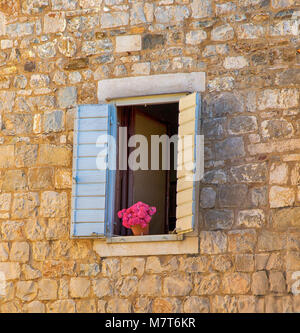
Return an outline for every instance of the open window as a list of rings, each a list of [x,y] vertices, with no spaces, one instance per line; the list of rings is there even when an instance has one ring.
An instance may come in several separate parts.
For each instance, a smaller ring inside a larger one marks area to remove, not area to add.
[[[142,201],[157,208],[157,212],[153,217],[150,224],[150,235],[190,232],[194,230],[197,218],[198,196],[198,181],[195,177],[195,167],[187,167],[187,165],[195,165],[203,163],[199,152],[202,151],[196,138],[200,128],[200,101],[198,92],[173,101],[129,103],[119,106],[115,104],[79,106],[74,129],[73,187],[72,192],[72,237],[98,237],[131,236],[131,231],[123,227],[121,221],[117,216],[117,211],[130,206],[137,201]],[[147,168],[133,170],[126,165],[120,165],[120,160],[124,161],[121,155],[125,154],[127,158],[140,146],[130,145],[130,138],[134,135],[143,135],[149,143],[147,151]],[[153,171],[152,157],[155,147],[151,147],[152,135],[159,137],[165,136],[171,138],[178,135],[180,140],[175,144],[172,140],[166,145],[166,150],[160,143],[158,153],[159,159]],[[110,169],[108,163],[106,169],[99,170],[97,159],[103,152],[108,154],[108,160],[112,157],[116,164],[116,169]],[[110,141],[99,143],[99,137],[104,137],[103,134],[109,134],[114,138],[116,145],[111,145]],[[126,129],[126,139],[123,134],[120,140],[120,128]],[[185,137],[192,138],[186,142],[180,139]],[[166,170],[164,163],[170,163]]]

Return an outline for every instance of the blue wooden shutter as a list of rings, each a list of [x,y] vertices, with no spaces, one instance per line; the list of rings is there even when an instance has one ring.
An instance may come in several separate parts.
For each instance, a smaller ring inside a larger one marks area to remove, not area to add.
[[[116,137],[117,122],[116,115],[116,108],[112,105],[88,105],[78,106],[77,115],[75,119],[74,134],[73,163],[72,211],[72,218],[71,237],[105,237],[107,233],[112,230],[114,211],[115,189],[115,171],[108,168],[99,171],[96,160],[98,155],[105,154],[107,159],[114,158],[116,153],[114,147],[107,140],[103,140],[107,134]],[[102,138],[103,145],[99,146],[100,141],[98,137]],[[108,154],[103,150],[106,146]]]
[[[199,93],[193,93],[180,99],[179,104],[179,123],[178,132],[180,137],[191,136],[192,142],[186,145],[183,144],[178,146],[178,152],[177,156],[178,160],[177,164],[178,168],[177,173],[177,190],[176,229],[177,233],[186,233],[194,230],[198,218],[199,202],[199,181],[195,176],[195,169],[185,168],[184,163],[196,163],[203,174],[204,167],[203,163],[204,159],[204,152],[203,139],[199,143],[200,138],[196,136],[200,134],[201,99]]]

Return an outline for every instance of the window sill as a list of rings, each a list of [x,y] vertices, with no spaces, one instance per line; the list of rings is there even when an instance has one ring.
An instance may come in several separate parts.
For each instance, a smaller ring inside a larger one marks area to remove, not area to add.
[[[157,235],[153,236],[136,236],[114,237],[110,243],[105,239],[94,240],[93,247],[94,251],[101,257],[111,257],[134,256],[168,255],[193,254],[199,253],[199,236],[190,235],[192,236],[184,235]],[[180,240],[178,236],[183,237]],[[175,240],[174,237],[178,237]]]
[[[147,242],[153,242],[170,241],[174,241],[183,240],[183,236],[181,233],[180,235],[174,234],[166,234],[164,235],[155,235],[135,236],[123,236],[107,238],[106,241],[108,243],[128,243]]]

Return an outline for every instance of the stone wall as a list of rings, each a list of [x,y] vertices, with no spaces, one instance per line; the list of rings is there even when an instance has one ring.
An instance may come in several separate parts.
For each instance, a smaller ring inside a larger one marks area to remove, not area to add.
[[[0,297],[0,312],[266,312],[300,312],[300,298],[292,293],[293,273],[300,270],[300,138],[299,97],[300,69],[299,39],[300,0],[161,0],[154,1],[132,0],[0,0],[0,269],[7,278],[6,289]],[[203,125],[206,141],[206,172],[201,191],[200,255],[103,258],[93,251],[93,240],[69,240],[70,218],[71,174],[74,111],[77,104],[97,103],[96,90],[98,81],[108,78],[205,70],[207,77],[207,89],[204,95]]]

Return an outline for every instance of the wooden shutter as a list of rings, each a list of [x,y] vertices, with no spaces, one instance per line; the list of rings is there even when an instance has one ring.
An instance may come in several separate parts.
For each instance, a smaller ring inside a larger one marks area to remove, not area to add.
[[[194,170],[190,168],[184,168],[189,163],[194,163],[199,155],[196,150],[201,148],[197,146],[196,134],[200,134],[200,95],[197,93],[193,93],[180,99],[179,104],[179,126],[178,130],[179,138],[177,162],[177,195],[176,224],[176,233],[185,233],[193,231],[197,217],[199,190],[198,191],[199,181],[195,181]],[[197,161],[199,164],[201,161]]]
[[[115,189],[115,171],[108,168],[101,170],[97,169],[96,158],[103,151],[103,147],[97,147],[97,140],[99,137],[104,138],[108,134],[116,137],[116,130],[117,126],[116,115],[116,108],[112,105],[85,105],[78,107],[77,114],[75,121],[74,132],[73,165],[72,209],[72,220],[71,237],[103,237],[107,234],[107,230],[111,230],[112,220],[114,211]],[[108,147],[108,154],[115,154],[115,150],[106,143],[104,147]]]

